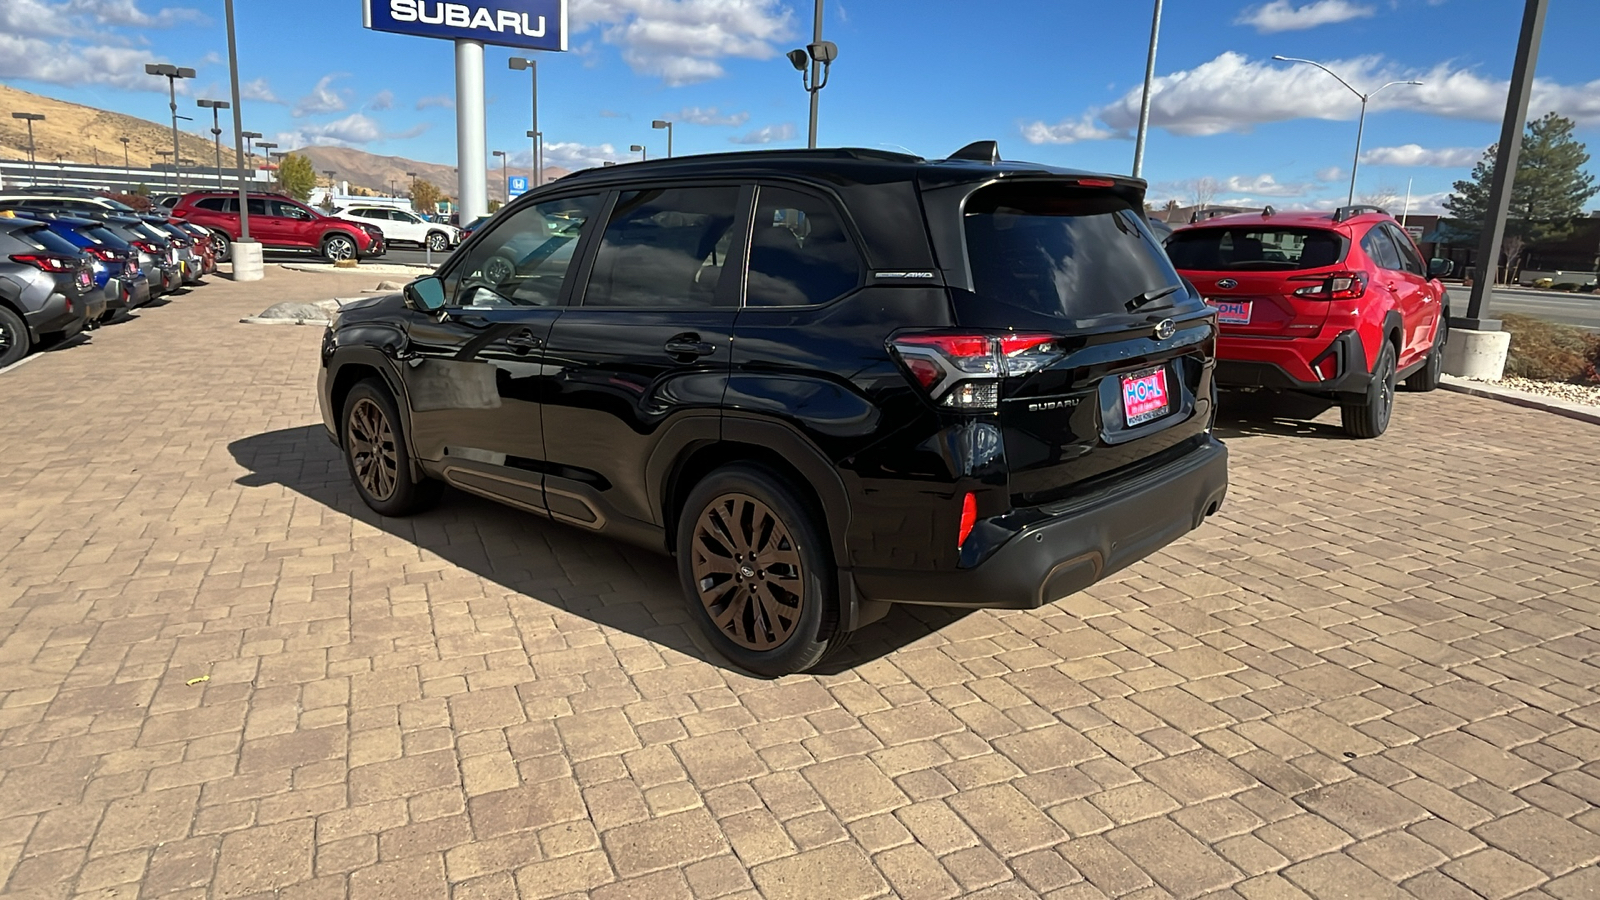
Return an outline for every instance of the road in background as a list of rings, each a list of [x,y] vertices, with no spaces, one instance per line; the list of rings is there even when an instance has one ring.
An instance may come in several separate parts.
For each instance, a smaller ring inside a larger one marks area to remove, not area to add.
[[[1507,314],[1520,314],[1552,322],[1576,325],[1600,332],[1600,294],[1571,294],[1548,291],[1513,289],[1496,289],[1492,295],[1486,315],[1497,317]],[[1459,316],[1465,313],[1470,288],[1459,284],[1448,286],[1452,313]]]

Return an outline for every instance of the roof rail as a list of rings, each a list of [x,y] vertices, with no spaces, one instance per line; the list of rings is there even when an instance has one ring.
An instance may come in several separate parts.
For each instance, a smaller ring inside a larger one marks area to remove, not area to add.
[[[1367,213],[1389,214],[1387,210],[1379,206],[1368,204],[1356,204],[1336,208],[1332,218],[1336,222],[1342,222],[1356,215]]]

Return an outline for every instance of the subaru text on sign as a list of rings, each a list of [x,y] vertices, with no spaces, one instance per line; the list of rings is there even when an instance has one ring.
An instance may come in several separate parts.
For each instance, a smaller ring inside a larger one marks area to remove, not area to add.
[[[425,37],[469,40],[492,44],[540,50],[567,50],[567,5],[565,0],[466,0],[458,3],[439,0],[364,0],[364,26],[374,30]]]

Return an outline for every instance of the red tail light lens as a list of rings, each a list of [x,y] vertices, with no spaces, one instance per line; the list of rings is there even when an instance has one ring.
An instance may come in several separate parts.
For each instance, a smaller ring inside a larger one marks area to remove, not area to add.
[[[155,243],[145,240],[133,241],[133,246],[141,252],[154,255],[159,255],[163,252]]]
[[[963,546],[974,528],[977,520],[977,508],[975,495],[971,492],[965,494],[962,505],[958,542],[958,547]]]
[[[1330,274],[1320,275],[1297,276],[1288,280],[1293,282],[1316,281],[1316,284],[1294,290],[1294,296],[1310,299],[1331,301],[1336,300],[1358,299],[1364,295],[1368,281],[1365,272],[1339,272]]]
[[[85,252],[104,262],[121,262],[120,257],[116,251],[102,247],[87,247]]]
[[[1045,367],[1059,357],[1051,334],[1008,334],[999,336],[977,333],[902,334],[890,340],[890,346],[911,377],[934,401],[947,408],[990,412],[998,408],[999,380],[1004,377],[1022,375]]]
[[[1086,178],[1079,178],[1076,183],[1082,187],[1098,187],[1107,188],[1115,186],[1115,181],[1108,179]]]
[[[43,271],[53,273],[60,273],[75,272],[79,267],[79,260],[72,257],[46,254],[17,254],[10,257],[13,262],[30,265]]]

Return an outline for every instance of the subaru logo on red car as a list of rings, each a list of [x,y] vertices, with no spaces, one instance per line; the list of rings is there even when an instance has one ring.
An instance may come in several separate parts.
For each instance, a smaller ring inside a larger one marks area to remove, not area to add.
[[[1225,278],[1216,282],[1216,287],[1225,290],[1229,290],[1237,287],[1238,282],[1236,280],[1229,278]]]

